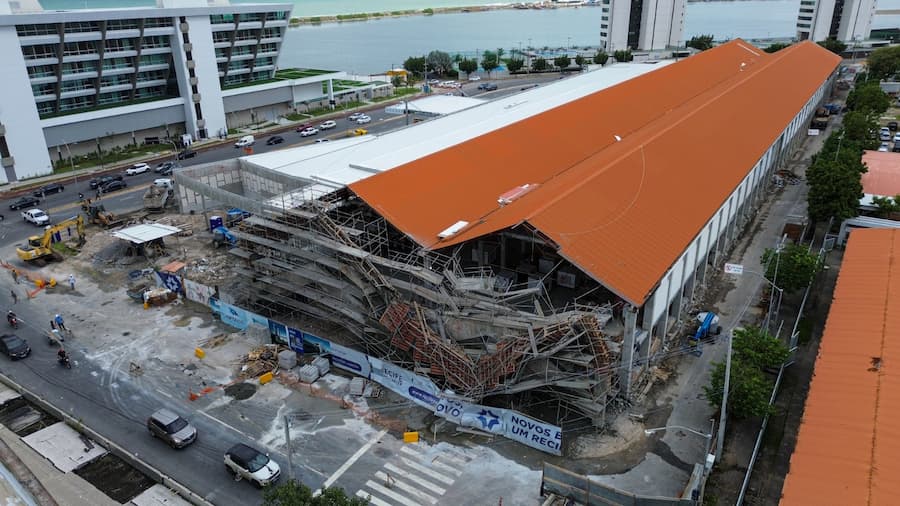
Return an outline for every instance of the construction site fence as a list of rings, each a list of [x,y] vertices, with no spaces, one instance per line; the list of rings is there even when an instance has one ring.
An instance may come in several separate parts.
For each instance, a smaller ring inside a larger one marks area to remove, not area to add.
[[[559,497],[570,499],[581,505],[590,506],[694,506],[700,504],[699,493],[704,475],[703,465],[696,464],[690,479],[685,489],[687,497],[670,497],[648,496],[632,493],[607,485],[592,480],[588,477],[545,462],[542,471],[541,495],[545,496],[551,493]],[[695,495],[697,499],[692,498],[692,491],[697,491]]]

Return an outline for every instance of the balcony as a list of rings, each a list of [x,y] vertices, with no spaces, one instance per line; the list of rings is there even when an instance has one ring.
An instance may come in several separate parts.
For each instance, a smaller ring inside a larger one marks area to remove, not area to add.
[[[253,38],[248,39],[236,40],[234,44],[236,48],[237,47],[248,46],[252,46],[257,44],[257,39]]]
[[[160,36],[171,35],[175,35],[175,29],[172,25],[167,27],[149,27],[144,29],[144,37],[159,35]]]
[[[39,76],[30,78],[30,84],[34,85],[37,84],[43,84],[52,83],[56,82],[57,78],[56,78],[55,74],[49,74],[51,75]]]
[[[211,32],[228,31],[234,31],[236,28],[236,24],[232,22],[233,23],[225,23],[211,24]]]
[[[94,61],[99,60],[99,53],[84,53],[82,54],[77,54],[67,55],[63,57],[63,63],[79,62],[84,61]]]
[[[252,52],[248,53],[240,54],[233,54],[231,58],[231,61],[235,61],[250,60],[254,59],[254,56]]]
[[[166,86],[167,82],[166,79],[152,79],[154,80],[140,81],[136,82],[136,88],[159,87]]]
[[[101,73],[105,76],[112,76],[117,75],[130,74],[135,72],[134,67],[130,66],[124,67],[105,68]]]
[[[86,88],[77,90],[65,91],[61,92],[60,97],[61,99],[77,97],[86,96],[92,96],[96,94],[96,89],[92,88]]]
[[[60,39],[58,34],[46,34],[44,35],[39,35],[23,36],[19,37],[20,45],[22,46],[26,46],[44,44],[60,44]]]
[[[107,30],[106,35],[106,39],[132,38],[136,39],[140,37],[141,33],[139,29],[122,29],[120,30]]]
[[[260,43],[264,44],[267,43],[279,43],[283,40],[281,36],[276,36],[274,37],[265,37],[260,40]]]
[[[113,50],[106,50],[104,53],[104,59],[113,58],[120,58],[133,57],[137,55],[137,51],[133,49],[117,49]]]
[[[129,91],[132,89],[132,85],[129,83],[120,83],[112,85],[101,86],[100,91],[102,93],[116,92],[125,91]]]
[[[99,73],[96,71],[80,71],[73,73],[64,73],[61,77],[62,82],[80,79],[97,78]],[[31,83],[36,83],[33,79]]]
[[[141,72],[157,70],[165,70],[169,68],[169,63],[150,63],[146,64],[139,64],[139,71]]]
[[[141,49],[141,54],[143,55],[166,54],[170,54],[172,51],[171,47],[148,47]]]
[[[102,40],[101,32],[97,31],[91,31],[89,32],[78,32],[68,33],[64,34],[64,38],[65,42],[74,42],[91,41]]]
[[[227,41],[214,42],[214,48],[226,48],[231,46],[231,41],[229,40],[225,40]]]
[[[240,21],[238,28],[241,29],[262,29],[262,22],[258,21]]]
[[[58,59],[54,56],[45,56],[40,58],[30,59],[26,59],[25,62],[26,66],[54,65],[58,64]]]

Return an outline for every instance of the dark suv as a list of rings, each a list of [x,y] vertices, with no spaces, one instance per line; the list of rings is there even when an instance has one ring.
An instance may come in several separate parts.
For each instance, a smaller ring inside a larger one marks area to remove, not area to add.
[[[31,349],[27,342],[15,335],[4,335],[0,337],[0,353],[2,353],[14,360],[27,357],[31,353]]]
[[[103,186],[112,181],[123,181],[124,177],[120,174],[112,175],[103,176],[90,180],[90,189],[96,189]]]
[[[173,448],[182,448],[194,442],[197,437],[197,429],[178,415],[167,409],[160,409],[152,414],[147,421],[147,426],[151,436],[159,438],[163,440]]]
[[[57,183],[51,183],[35,189],[32,193],[35,197],[42,197],[49,194],[62,192],[64,189],[64,185]]]

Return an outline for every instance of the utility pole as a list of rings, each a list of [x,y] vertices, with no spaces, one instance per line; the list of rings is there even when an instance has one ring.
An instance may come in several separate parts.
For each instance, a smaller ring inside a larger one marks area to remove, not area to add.
[[[719,428],[717,436],[717,443],[715,457],[716,462],[720,461],[724,445],[724,441],[726,421],[726,409],[730,384],[730,378],[732,355],[732,351],[733,329],[729,329],[728,333],[726,357],[726,363],[722,402],[720,408],[720,413]]]

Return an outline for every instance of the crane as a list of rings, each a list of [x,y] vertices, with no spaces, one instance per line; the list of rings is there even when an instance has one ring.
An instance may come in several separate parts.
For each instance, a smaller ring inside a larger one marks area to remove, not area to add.
[[[16,250],[19,258],[24,261],[34,263],[41,266],[45,265],[48,259],[59,260],[63,259],[62,255],[52,249],[51,246],[55,234],[73,226],[76,228],[78,248],[85,244],[85,230],[84,219],[81,215],[77,215],[51,226],[46,227],[42,236],[31,236],[25,245],[17,246]]]

